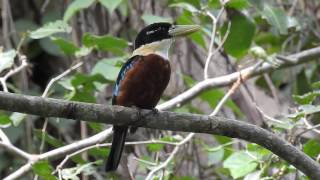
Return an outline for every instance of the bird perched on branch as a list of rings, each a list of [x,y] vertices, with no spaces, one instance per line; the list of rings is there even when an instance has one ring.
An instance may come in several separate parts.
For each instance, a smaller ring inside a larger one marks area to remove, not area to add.
[[[173,25],[169,23],[155,23],[146,27],[139,32],[134,43],[134,50],[131,57],[122,67],[118,75],[113,92],[112,104],[117,105],[147,109],[154,109],[158,102],[169,81],[171,73],[169,59],[169,50],[174,38],[188,35],[200,29],[200,26],[196,25]],[[113,136],[111,149],[106,166],[106,171],[112,171],[116,170],[119,164],[125,141],[126,135],[129,127],[116,125],[112,128],[114,132]]]

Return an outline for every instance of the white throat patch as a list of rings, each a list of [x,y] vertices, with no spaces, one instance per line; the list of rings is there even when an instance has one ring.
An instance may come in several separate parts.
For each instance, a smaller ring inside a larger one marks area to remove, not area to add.
[[[169,60],[169,50],[171,45],[173,41],[172,39],[166,39],[159,41],[144,45],[133,51],[132,57],[133,56],[139,55],[144,56],[146,56],[150,54],[156,54],[162,57],[167,60]]]

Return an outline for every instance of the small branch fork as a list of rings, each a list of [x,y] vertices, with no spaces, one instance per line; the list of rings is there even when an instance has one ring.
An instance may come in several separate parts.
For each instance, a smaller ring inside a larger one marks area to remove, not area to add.
[[[4,93],[5,92],[8,92],[7,84],[6,83],[7,79],[21,71],[28,66],[27,59],[27,57],[26,56],[19,53],[18,52],[18,56],[21,63],[18,67],[11,70],[2,77],[0,77],[0,82],[3,88]]]

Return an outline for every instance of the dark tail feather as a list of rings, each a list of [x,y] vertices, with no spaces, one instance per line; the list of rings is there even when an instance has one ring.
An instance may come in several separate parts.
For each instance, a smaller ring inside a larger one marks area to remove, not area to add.
[[[128,127],[118,126],[114,126],[113,129],[114,132],[112,142],[111,150],[107,161],[106,168],[106,172],[113,171],[115,171],[117,168],[119,164],[124,146],[127,132],[128,131]]]

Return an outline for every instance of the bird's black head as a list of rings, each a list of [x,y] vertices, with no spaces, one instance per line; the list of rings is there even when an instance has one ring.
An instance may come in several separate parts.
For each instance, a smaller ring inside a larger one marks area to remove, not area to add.
[[[156,23],[149,25],[140,31],[137,36],[135,40],[134,47],[134,49],[137,49],[142,46],[148,44],[166,39],[169,39],[174,37],[185,36],[199,30],[201,26],[195,25],[174,25],[169,23],[163,22],[159,23]]]
[[[172,37],[169,33],[170,28],[174,27],[173,26],[172,24],[168,23],[155,23],[150,25],[149,25],[140,31],[135,40],[134,49],[136,49],[143,45],[148,44],[154,42],[172,38]]]

